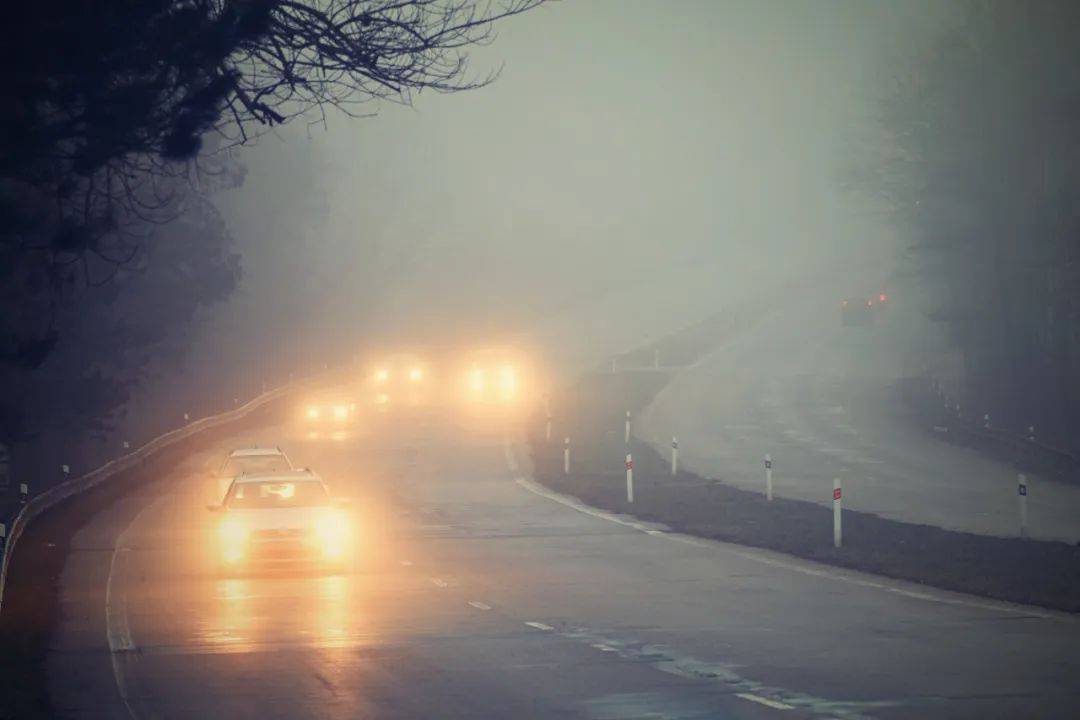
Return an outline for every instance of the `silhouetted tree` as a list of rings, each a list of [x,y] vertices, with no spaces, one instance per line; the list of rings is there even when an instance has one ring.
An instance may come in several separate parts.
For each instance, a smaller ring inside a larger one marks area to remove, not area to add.
[[[930,315],[947,323],[964,358],[964,407],[987,412],[1019,429],[1035,423],[1043,436],[1056,431],[1058,441],[1080,447],[1070,431],[1080,419],[1080,141],[1080,5],[1063,0],[1018,3],[1007,0],[975,0],[965,3],[962,22],[896,78],[882,107],[884,140],[876,146],[873,165],[862,186],[886,202],[896,222],[906,230],[920,265],[924,286],[935,298]]]

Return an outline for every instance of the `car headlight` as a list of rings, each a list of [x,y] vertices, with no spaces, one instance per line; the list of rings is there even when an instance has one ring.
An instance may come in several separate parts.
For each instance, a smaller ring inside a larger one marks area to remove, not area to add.
[[[329,512],[319,517],[315,528],[315,532],[324,556],[330,559],[337,559],[343,557],[349,544],[351,534],[348,520],[342,512]]]
[[[339,420],[343,420],[347,419],[349,412],[349,407],[342,405],[334,406],[333,410],[335,419]]]
[[[380,369],[376,371],[374,378],[376,381],[381,383],[387,381],[389,377],[389,371],[385,369]]]
[[[481,369],[473,369],[469,375],[469,386],[472,391],[477,392],[483,392],[485,381],[484,371]]]
[[[504,397],[512,397],[516,394],[517,388],[517,375],[514,367],[507,365],[500,368],[500,389]]]
[[[306,413],[307,418],[313,420],[319,419],[320,414],[320,410],[316,407],[312,406],[307,408]]]
[[[423,379],[423,370],[418,367],[413,367],[409,372],[409,379],[413,382],[417,382]]]

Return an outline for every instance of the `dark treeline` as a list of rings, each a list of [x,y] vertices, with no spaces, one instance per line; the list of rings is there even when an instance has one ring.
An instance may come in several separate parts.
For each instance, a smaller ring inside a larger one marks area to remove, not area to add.
[[[492,38],[494,22],[538,6],[542,0],[479,3],[472,0],[169,0],[67,0],[57,3],[19,2],[6,10],[0,58],[5,74],[0,90],[0,306],[0,456],[25,454],[29,446],[58,461],[58,442],[75,464],[89,437],[106,438],[147,377],[177,368],[198,319],[235,289],[242,271],[225,226],[212,201],[213,191],[242,183],[245,172],[232,149],[289,120],[318,121],[330,107],[352,115],[375,112],[379,100],[408,103],[417,90],[449,92],[480,87],[494,78],[469,72],[467,49]],[[17,475],[39,487],[52,479],[35,477],[34,463],[16,463]],[[220,408],[230,405],[236,384],[222,384]],[[105,455],[115,454],[116,438]]]
[[[961,4],[958,23],[892,80],[881,108],[884,136],[873,143],[874,169],[863,180],[863,189],[884,200],[911,243],[908,256],[914,260],[927,314],[948,327],[960,360],[930,368],[948,379],[954,400],[968,417],[990,413],[995,425],[1021,431],[1034,424],[1041,438],[1079,450],[1074,431],[1080,420],[1080,201],[1080,132],[1080,4],[1066,0],[971,0]]]

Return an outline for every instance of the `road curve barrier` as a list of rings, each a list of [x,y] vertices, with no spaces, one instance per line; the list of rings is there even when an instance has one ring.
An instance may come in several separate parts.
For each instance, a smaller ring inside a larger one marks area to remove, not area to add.
[[[2,610],[9,565],[16,544],[27,526],[32,520],[71,496],[90,490],[120,473],[144,462],[156,453],[176,443],[211,429],[242,419],[254,411],[294,391],[310,387],[318,382],[315,377],[304,380],[299,380],[259,394],[243,405],[222,413],[205,417],[154,438],[138,448],[78,477],[71,478],[32,497],[20,510],[13,520],[5,538],[2,559],[0,563],[0,612]]]

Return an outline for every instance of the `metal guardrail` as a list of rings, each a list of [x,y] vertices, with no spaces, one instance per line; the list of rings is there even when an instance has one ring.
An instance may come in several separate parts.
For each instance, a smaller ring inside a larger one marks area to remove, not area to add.
[[[14,519],[5,539],[0,567],[0,611],[2,608],[10,559],[17,543],[28,524],[35,518],[69,497],[92,489],[119,473],[138,465],[165,448],[210,429],[218,427],[243,418],[255,410],[294,391],[309,387],[314,381],[314,377],[306,380],[299,380],[260,394],[243,405],[226,412],[202,418],[152,439],[137,449],[111,461],[83,475],[69,479],[32,497],[20,510]]]

